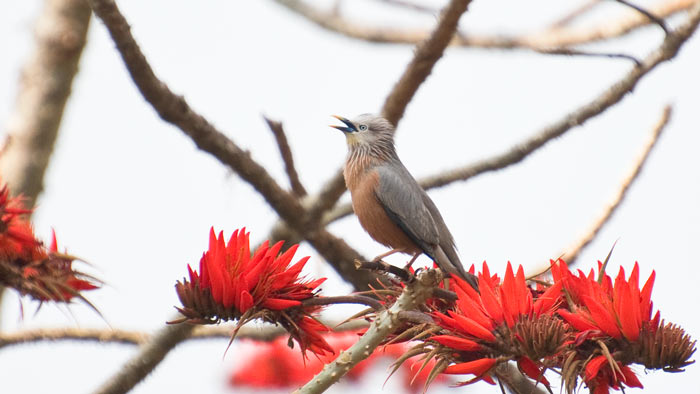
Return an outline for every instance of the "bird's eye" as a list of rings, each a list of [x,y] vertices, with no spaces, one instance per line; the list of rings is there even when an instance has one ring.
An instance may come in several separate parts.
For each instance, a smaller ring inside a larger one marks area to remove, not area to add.
[[[359,130],[362,131],[366,131],[368,128],[368,126],[363,124],[359,125]]]

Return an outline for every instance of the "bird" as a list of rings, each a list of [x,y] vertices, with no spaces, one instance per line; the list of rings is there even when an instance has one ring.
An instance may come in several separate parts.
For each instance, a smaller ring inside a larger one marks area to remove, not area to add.
[[[408,268],[422,253],[431,258],[444,273],[461,278],[478,291],[478,282],[476,277],[465,270],[458,256],[454,240],[438,209],[432,200],[399,159],[394,144],[394,125],[382,117],[374,114],[363,114],[351,120],[333,114],[344,126],[330,125],[344,133],[348,148],[348,153],[343,171],[346,186],[350,192],[353,209],[363,229],[377,242],[392,249],[374,258],[375,262],[395,253],[401,253],[413,255],[407,266]]]

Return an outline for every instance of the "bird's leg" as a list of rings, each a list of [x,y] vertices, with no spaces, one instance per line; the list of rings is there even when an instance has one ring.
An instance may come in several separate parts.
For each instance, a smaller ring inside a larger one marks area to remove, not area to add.
[[[405,265],[404,270],[409,271],[412,265],[418,257],[418,256],[422,254],[423,252],[420,251],[415,253],[409,262]]]
[[[375,263],[380,261],[384,258],[393,254],[398,253],[404,252],[404,248],[396,248],[398,249],[393,249],[376,257],[371,260],[371,262],[375,262]]]

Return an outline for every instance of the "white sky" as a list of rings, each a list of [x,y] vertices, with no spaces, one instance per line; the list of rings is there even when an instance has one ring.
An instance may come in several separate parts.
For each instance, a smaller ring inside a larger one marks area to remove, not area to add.
[[[542,149],[520,165],[430,192],[454,235],[465,263],[488,261],[493,271],[502,273],[507,260],[532,268],[554,256],[579,237],[600,212],[625,177],[666,103],[675,103],[673,119],[625,202],[593,244],[582,254],[580,268],[590,269],[618,239],[610,271],[639,261],[643,280],[655,268],[657,276],[653,299],[663,318],[681,325],[696,338],[700,332],[697,249],[700,239],[700,154],[700,93],[698,81],[700,38],[693,38],[674,61],[655,69],[622,103]],[[161,121],[136,90],[101,22],[94,18],[89,37],[34,221],[38,235],[47,239],[53,227],[61,246],[91,262],[111,286],[88,295],[113,327],[154,331],[171,317],[178,302],[172,285],[186,274],[186,263],[195,265],[206,247],[210,225],[227,233],[246,225],[256,241],[265,237],[276,216],[249,186],[200,150],[178,130]],[[262,164],[285,186],[286,180],[274,141],[260,114],[283,121],[304,185],[313,192],[343,163],[346,148],[343,136],[329,127],[331,113],[347,116],[377,111],[412,55],[412,46],[369,44],[324,31],[268,1],[245,2],[152,0],[148,2],[118,1],[158,76]],[[546,56],[528,53],[451,48],[416,95],[400,125],[396,148],[408,168],[418,177],[474,161],[504,150],[598,94],[632,67],[627,61]],[[61,344],[24,345],[0,350],[0,382],[7,393],[89,393],[115,371],[136,349],[125,345]],[[225,341],[187,343],[177,348],[134,393],[177,392],[228,392],[224,378],[237,361],[235,347],[222,362]],[[41,1],[0,2],[0,125],[4,125],[13,107],[20,68],[32,47],[32,26]],[[476,0],[461,22],[466,31],[504,33],[540,26],[563,10],[561,1],[522,2]],[[47,305],[34,317],[32,302],[25,302],[26,319],[20,320],[17,297],[11,293],[2,304],[2,329],[10,331],[41,327],[107,327],[99,317],[81,305],[70,308],[74,318],[63,309]],[[359,2],[344,2],[344,8],[361,24],[430,26],[435,18]],[[698,392],[699,369],[695,364],[682,374],[637,371],[648,392]],[[626,52],[642,56],[657,46],[663,35],[652,26],[623,39],[590,49]],[[352,216],[329,227],[368,257],[386,250],[370,240]],[[320,277],[335,275],[306,244],[297,256],[312,255],[309,272]],[[386,374],[380,372],[361,389],[377,392]],[[326,294],[346,293],[349,288],[331,278]],[[478,384],[470,392],[496,393],[500,389]],[[610,3],[599,14],[617,14],[620,7]],[[333,393],[357,389],[348,384],[333,388]],[[328,315],[340,317],[350,312],[335,309]]]

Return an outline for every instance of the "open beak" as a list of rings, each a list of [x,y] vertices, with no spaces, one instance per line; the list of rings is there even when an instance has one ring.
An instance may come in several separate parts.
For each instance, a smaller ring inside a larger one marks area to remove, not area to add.
[[[331,115],[342,122],[347,126],[341,126],[331,125],[329,126],[337,129],[345,133],[347,133],[356,132],[357,130],[355,126],[352,122],[347,119],[340,116],[335,115]]]

